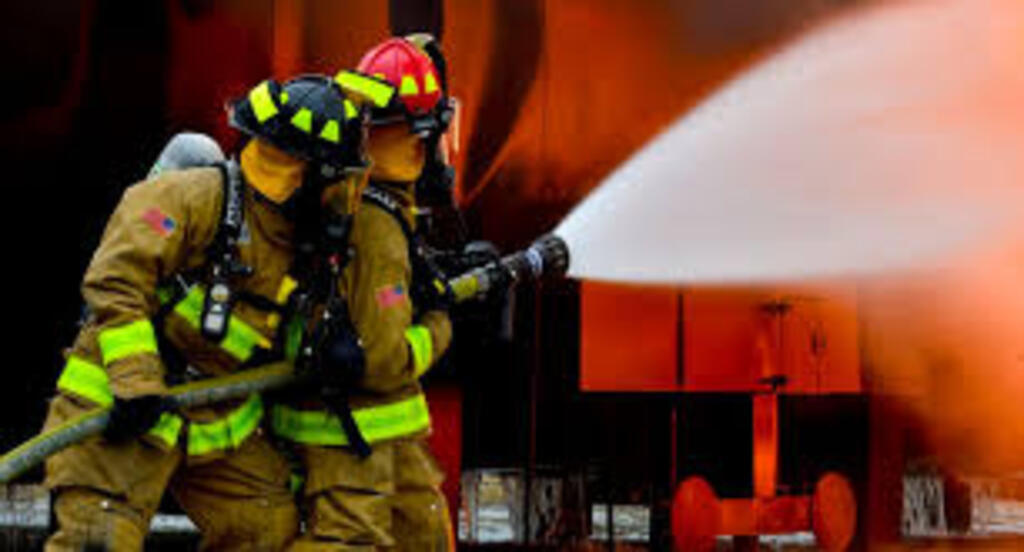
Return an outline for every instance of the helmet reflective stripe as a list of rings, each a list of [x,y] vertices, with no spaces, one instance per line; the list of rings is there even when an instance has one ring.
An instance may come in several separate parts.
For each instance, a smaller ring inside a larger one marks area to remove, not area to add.
[[[401,96],[419,95],[419,88],[414,77],[411,75],[403,75],[399,92],[400,97]]]
[[[258,122],[263,123],[278,113],[278,108],[274,103],[269,90],[269,84],[265,81],[250,91],[249,95],[249,99]]]
[[[346,167],[365,167],[366,161],[363,150],[362,119],[359,115],[359,104],[362,99],[355,93],[344,90],[331,76],[310,74],[300,76],[282,84],[270,79],[259,84],[244,97],[234,103],[229,111],[229,125],[251,136],[262,138],[282,151],[297,158],[315,163],[314,173],[324,175],[335,174]],[[372,81],[387,94],[390,90],[389,85],[362,76],[359,80]]]
[[[424,87],[424,92],[429,94],[434,92],[439,91],[439,86],[433,72],[427,72],[424,78],[425,82]]]
[[[333,143],[340,143],[340,128],[338,122],[333,120],[329,120],[325,124],[319,136],[320,138]]]
[[[335,80],[342,89],[346,92],[357,94],[368,99],[377,107],[384,108],[391,102],[395,92],[394,88],[385,82],[381,82],[369,77],[351,71],[343,70],[336,75]]]
[[[395,111],[400,111],[411,117],[431,115],[443,100],[442,77],[430,56],[411,41],[396,37],[389,39],[373,48],[364,55],[357,68],[361,73],[383,77],[385,81],[398,89],[399,102],[394,106]],[[376,118],[384,117],[386,113],[373,113]]]
[[[312,123],[313,113],[307,108],[300,108],[291,119],[291,123],[297,128],[307,133],[312,133]]]

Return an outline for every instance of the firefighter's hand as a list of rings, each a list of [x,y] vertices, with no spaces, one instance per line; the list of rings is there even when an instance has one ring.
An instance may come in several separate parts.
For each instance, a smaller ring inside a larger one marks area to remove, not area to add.
[[[148,432],[157,422],[162,414],[171,409],[167,399],[164,395],[148,394],[127,399],[115,397],[109,420],[104,430],[103,434],[106,439],[114,443],[123,443],[137,438]]]
[[[359,384],[365,374],[365,356],[360,340],[353,330],[345,330],[331,336],[329,340],[324,344],[319,363],[319,376],[322,388],[325,394],[337,393],[355,386]]]
[[[449,311],[454,304],[454,294],[449,284],[440,273],[435,273],[430,275],[422,281],[418,283],[419,289],[414,290],[413,297],[414,307],[418,313],[424,313],[430,311]]]

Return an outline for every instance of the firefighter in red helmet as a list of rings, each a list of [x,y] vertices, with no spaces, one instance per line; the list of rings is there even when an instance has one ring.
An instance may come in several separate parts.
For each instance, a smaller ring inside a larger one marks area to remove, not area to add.
[[[448,171],[424,170],[437,160],[437,146],[452,117],[451,104],[444,92],[443,76],[428,51],[437,47],[425,35],[390,39],[368,51],[357,69],[394,93],[388,101],[374,101],[366,149],[372,163],[369,182],[353,223],[352,295],[349,299],[351,321],[360,338],[364,356],[363,374],[347,392],[355,423],[347,424],[325,405],[295,404],[278,406],[274,416],[274,432],[295,443],[306,470],[303,500],[307,517],[306,532],[292,550],[359,550],[383,547],[420,551],[446,551],[454,547],[448,508],[440,488],[443,476],[425,442],[431,423],[419,380],[443,354],[451,341],[451,325],[446,310],[448,294],[442,284],[430,294],[418,293],[413,281],[417,268],[414,236],[417,182]],[[342,70],[335,78],[343,87],[358,74]]]

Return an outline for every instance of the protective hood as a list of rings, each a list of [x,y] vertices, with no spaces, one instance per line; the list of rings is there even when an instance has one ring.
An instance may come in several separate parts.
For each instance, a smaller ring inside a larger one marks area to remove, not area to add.
[[[409,183],[415,182],[422,172],[425,160],[425,147],[422,139],[416,135],[411,133],[408,124],[404,123],[372,126],[369,131],[367,152],[372,162],[370,177],[374,180]]]
[[[266,198],[277,204],[284,204],[302,185],[306,166],[306,162],[291,156],[270,144],[258,138],[250,141],[243,149],[240,155],[241,167],[250,185]]]

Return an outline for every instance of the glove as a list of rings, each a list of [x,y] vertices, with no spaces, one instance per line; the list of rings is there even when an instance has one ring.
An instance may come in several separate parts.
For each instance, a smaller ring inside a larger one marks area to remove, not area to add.
[[[413,276],[411,284],[410,295],[416,313],[423,313],[433,310],[449,310],[454,303],[454,295],[443,273],[430,261],[421,255],[417,255],[413,260]]]
[[[360,341],[352,325],[348,324],[338,328],[329,335],[320,352],[317,367],[317,373],[320,383],[321,398],[329,409],[337,416],[354,452],[361,458],[367,458],[371,453],[371,448],[362,435],[353,417],[348,401],[349,391],[360,382],[365,374],[365,355]]]
[[[318,375],[321,385],[321,389],[325,396],[338,396],[362,382],[366,369],[364,352],[360,341],[354,329],[348,328],[343,328],[332,334],[323,346],[320,356]]]
[[[165,396],[150,394],[127,399],[116,397],[108,422],[103,433],[104,437],[109,441],[115,443],[124,443],[138,438],[150,430],[157,422],[162,414],[171,408]]]

